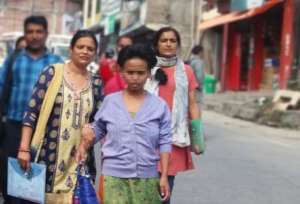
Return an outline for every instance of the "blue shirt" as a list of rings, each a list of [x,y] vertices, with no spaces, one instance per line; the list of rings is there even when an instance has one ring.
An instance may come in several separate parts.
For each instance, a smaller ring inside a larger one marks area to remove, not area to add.
[[[102,171],[103,175],[113,176],[121,178],[153,178],[158,176],[157,165],[160,158],[159,154],[163,152],[171,152],[171,119],[169,109],[167,105],[162,99],[147,92],[143,104],[133,118],[127,110],[124,101],[122,92],[116,92],[105,97],[103,102],[95,116],[95,120],[93,126],[96,136],[96,142],[103,138],[106,134],[104,145],[102,147],[103,158]]]
[[[34,59],[29,55],[25,49],[22,49],[16,58],[13,67],[13,78],[11,91],[10,95],[10,99],[8,104],[7,117],[8,119],[18,121],[22,121],[23,115],[27,106],[29,100],[32,94],[32,90],[39,76],[45,67],[55,63],[62,62],[62,60],[59,56],[46,52],[40,57],[36,59]],[[4,84],[7,71],[8,61],[8,57],[4,63],[2,68],[0,70],[0,93],[2,93],[2,88]]]

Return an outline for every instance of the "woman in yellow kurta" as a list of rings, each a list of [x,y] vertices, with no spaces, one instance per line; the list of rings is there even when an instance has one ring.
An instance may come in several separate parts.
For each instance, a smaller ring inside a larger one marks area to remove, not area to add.
[[[76,169],[77,165],[74,156],[80,141],[81,131],[82,126],[90,121],[102,99],[101,90],[101,81],[96,76],[92,76],[86,69],[87,65],[92,61],[97,49],[97,42],[95,36],[89,31],[83,30],[77,32],[72,39],[70,49],[70,62],[51,66],[42,73],[34,89],[33,94],[23,120],[22,138],[19,150],[18,157],[19,162],[22,168],[26,169],[30,168],[30,160],[46,164],[46,203],[49,204],[68,204],[72,203],[72,193],[76,183]]]

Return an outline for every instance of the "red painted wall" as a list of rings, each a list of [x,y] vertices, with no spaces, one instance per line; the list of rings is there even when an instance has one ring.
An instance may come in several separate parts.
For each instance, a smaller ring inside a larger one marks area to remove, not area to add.
[[[229,59],[226,76],[226,84],[227,90],[232,90],[236,91],[240,90],[241,82],[240,82],[241,62],[241,40],[242,38],[241,33],[239,33],[233,30],[232,29],[229,33],[229,41],[228,52],[229,56],[228,57]]]
[[[287,87],[291,72],[291,68],[293,60],[293,23],[294,13],[295,11],[294,0],[286,0],[284,3],[283,25],[282,31],[281,46],[280,67],[279,85],[281,89],[286,89]]]
[[[252,65],[249,70],[249,76],[248,74],[249,79],[248,90],[259,90],[262,79],[263,69],[264,55],[263,51],[264,49],[263,30],[264,22],[262,18],[260,17],[256,17],[253,22],[253,30],[252,37],[254,49],[252,55],[251,53],[252,61]]]

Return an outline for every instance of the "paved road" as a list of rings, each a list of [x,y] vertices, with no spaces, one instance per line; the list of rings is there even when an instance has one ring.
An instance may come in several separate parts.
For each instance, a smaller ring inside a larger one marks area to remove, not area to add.
[[[196,170],[179,175],[176,180],[172,204],[222,204],[226,203],[235,204],[280,204],[284,203],[293,204],[300,204],[300,136],[299,132],[259,126],[255,124],[229,118],[210,112],[205,112],[204,117],[207,136],[207,151],[205,155],[201,157],[195,158]]]
[[[205,112],[204,117],[207,136],[207,150],[204,156],[194,158],[196,167],[196,170],[177,175],[172,204],[222,204],[226,203],[235,204],[300,204],[300,136],[299,132],[265,127],[243,121],[233,119],[210,112]]]

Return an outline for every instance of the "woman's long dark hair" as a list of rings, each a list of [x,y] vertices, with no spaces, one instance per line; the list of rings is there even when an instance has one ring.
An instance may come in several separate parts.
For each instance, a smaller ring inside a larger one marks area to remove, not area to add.
[[[160,55],[158,48],[158,45],[161,35],[166,32],[173,32],[175,35],[177,40],[178,46],[179,47],[181,47],[181,40],[179,32],[174,28],[169,26],[168,27],[164,27],[158,30],[155,35],[153,39],[153,45],[155,49],[156,53],[157,56],[161,56]],[[155,79],[159,82],[159,85],[164,85],[167,83],[168,79],[168,78],[165,72],[161,68],[157,70],[155,76],[154,75]]]

